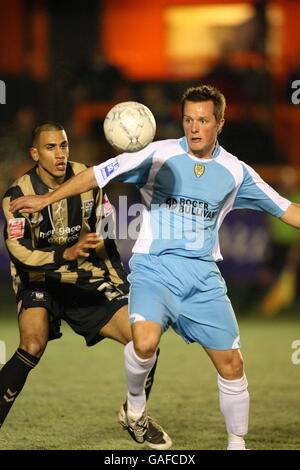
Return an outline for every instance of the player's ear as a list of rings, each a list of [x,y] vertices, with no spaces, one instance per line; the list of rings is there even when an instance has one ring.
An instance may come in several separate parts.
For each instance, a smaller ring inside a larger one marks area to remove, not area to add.
[[[32,148],[31,146],[29,150],[30,152],[31,157],[36,163],[39,159],[39,157],[38,152],[36,148],[32,146]]]
[[[217,134],[219,135],[222,131],[223,127],[225,123],[225,119],[221,119],[219,123],[218,124],[218,129]]]

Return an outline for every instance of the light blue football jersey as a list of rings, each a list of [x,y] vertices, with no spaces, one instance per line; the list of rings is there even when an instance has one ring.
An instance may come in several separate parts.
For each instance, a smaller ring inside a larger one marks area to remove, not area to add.
[[[217,144],[211,159],[198,158],[188,153],[186,137],[153,142],[139,152],[121,154],[93,168],[98,185],[102,188],[109,182],[124,182],[136,184],[140,190],[143,204],[141,229],[133,249],[134,253],[160,254],[171,253],[176,255],[217,261],[222,259],[219,245],[218,232],[226,215],[233,209],[244,208],[265,211],[277,217],[282,216],[289,206],[291,202],[282,197],[272,188],[249,166]]]

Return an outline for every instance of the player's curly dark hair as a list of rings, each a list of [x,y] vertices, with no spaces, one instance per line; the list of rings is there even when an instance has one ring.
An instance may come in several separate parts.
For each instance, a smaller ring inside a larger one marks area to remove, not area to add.
[[[188,88],[183,94],[181,101],[181,112],[183,117],[185,102],[188,101],[197,102],[208,101],[212,101],[214,105],[214,114],[217,122],[220,122],[224,117],[226,102],[225,96],[216,88],[210,85],[199,85],[201,86]]]

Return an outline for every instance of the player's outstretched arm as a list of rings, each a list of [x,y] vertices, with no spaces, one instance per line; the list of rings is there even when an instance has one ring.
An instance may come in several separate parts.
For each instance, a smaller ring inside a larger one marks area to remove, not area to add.
[[[284,213],[281,218],[281,220],[290,225],[297,228],[300,228],[300,204],[292,203]]]
[[[98,186],[92,166],[80,173],[79,173],[64,183],[54,191],[43,195],[28,196],[24,196],[11,201],[10,210],[13,213],[17,212],[28,213],[32,213],[40,211],[45,207],[62,199],[85,192]]]

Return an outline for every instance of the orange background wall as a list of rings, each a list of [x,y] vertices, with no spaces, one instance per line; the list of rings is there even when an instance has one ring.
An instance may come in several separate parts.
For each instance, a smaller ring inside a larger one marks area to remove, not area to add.
[[[6,73],[19,73],[23,70],[24,64],[24,52],[25,34],[24,25],[23,2],[22,0],[0,0],[0,71],[4,71]]]
[[[133,79],[147,79],[172,78],[169,71],[168,62],[164,46],[165,41],[164,32],[164,9],[169,6],[179,5],[237,3],[241,3],[242,0],[216,0],[212,1],[186,0],[104,0],[100,30],[100,42],[107,57],[113,64],[119,66],[127,76]],[[284,14],[283,43],[283,53],[284,65],[289,64],[300,48],[300,0],[279,0],[275,3],[281,6]]]
[[[164,34],[162,16],[162,5],[160,1],[151,1],[130,0],[128,1],[116,0],[112,2],[108,0],[104,2],[104,6],[102,10],[102,16],[100,32],[100,40],[105,54],[111,62],[121,67],[124,73],[131,78],[155,77],[165,75],[167,68],[167,62],[162,44],[164,44]]]
[[[133,79],[155,79],[172,78],[165,50],[164,11],[168,6],[202,4],[239,3],[243,0],[215,0],[211,1],[187,0],[102,0],[101,15],[99,19],[99,43],[108,59],[123,70],[127,76]],[[47,77],[49,65],[49,17],[44,0],[39,0],[32,14],[29,24],[25,24],[26,18],[25,14],[26,0],[0,0],[0,73],[20,73],[25,69],[26,53],[26,38],[30,37],[33,59],[33,73],[36,78],[41,79]],[[284,15],[284,25],[282,39],[283,52],[282,61],[283,67],[289,65],[300,49],[300,0],[277,0],[277,4],[281,5]],[[73,9],[70,4],[70,14]]]
[[[21,74],[29,65],[31,68],[31,72],[34,77],[39,80],[43,80],[48,75],[49,65],[49,17],[44,0],[39,0],[32,12],[31,15],[26,15],[26,1],[22,0],[0,0],[0,73],[11,74]],[[28,55],[28,48],[30,48],[30,58]]]

